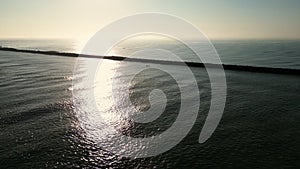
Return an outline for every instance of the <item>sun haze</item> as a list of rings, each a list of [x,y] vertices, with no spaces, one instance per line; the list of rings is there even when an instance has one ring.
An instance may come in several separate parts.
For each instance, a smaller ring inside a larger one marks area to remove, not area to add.
[[[1,24],[0,31],[0,39],[11,38],[72,38],[76,39],[87,38],[91,36],[102,27],[119,18],[130,15],[142,12],[160,12],[181,17],[192,23],[205,33],[209,38],[216,39],[300,39],[300,1],[290,0],[284,1],[276,0],[272,1],[262,0],[256,0],[250,1],[244,0],[236,1],[238,0],[221,1],[213,0],[209,1],[195,0],[163,0],[165,1],[155,0],[150,1],[142,0],[130,0],[126,1],[120,0],[110,0],[109,2],[102,0],[90,0],[86,1],[80,0],[28,0],[24,1],[10,0],[0,0],[0,20]]]

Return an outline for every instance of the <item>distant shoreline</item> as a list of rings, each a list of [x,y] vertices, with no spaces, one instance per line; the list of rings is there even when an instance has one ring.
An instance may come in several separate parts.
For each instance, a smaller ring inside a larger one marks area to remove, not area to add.
[[[252,66],[242,65],[237,65],[221,64],[223,65],[209,63],[189,62],[180,62],[176,61],[158,60],[148,59],[136,58],[132,58],[121,56],[103,56],[89,55],[73,53],[64,52],[52,51],[28,50],[30,49],[19,49],[7,47],[4,47],[0,46],[0,51],[20,52],[25,53],[39,54],[48,55],[62,56],[67,57],[83,57],[87,58],[106,59],[111,60],[122,61],[126,59],[126,61],[133,62],[152,63],[157,64],[178,65],[184,65],[184,64],[190,67],[201,67],[218,68],[222,68],[222,66],[225,70],[229,70],[244,71],[249,72],[266,73],[281,74],[300,75],[300,69],[281,68],[265,67]]]

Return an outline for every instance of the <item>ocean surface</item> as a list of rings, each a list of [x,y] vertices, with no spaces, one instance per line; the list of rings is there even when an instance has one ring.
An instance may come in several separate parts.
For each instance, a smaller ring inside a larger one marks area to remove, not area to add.
[[[134,63],[106,60],[102,61],[104,73],[99,77],[102,81],[95,84],[95,88],[100,90],[97,100],[97,105],[101,108],[100,112],[78,108],[74,102],[80,102],[84,105],[88,98],[85,94],[91,89],[77,86],[73,83],[82,81],[87,65],[83,62],[81,66],[73,67],[78,62],[77,58],[3,51],[0,50],[0,162],[1,168],[250,168],[298,168],[300,164],[299,160],[300,154],[300,95],[300,77],[296,75],[289,75],[232,71],[226,70],[227,90],[227,99],[224,113],[220,123],[210,139],[201,144],[197,141],[210,106],[211,92],[210,83],[207,73],[204,68],[190,67],[198,86],[201,102],[197,119],[191,130],[183,140],[169,151],[153,157],[132,159],[123,157],[109,151],[105,147],[114,146],[117,141],[98,143],[102,141],[104,132],[110,132],[103,120],[112,121],[115,129],[123,134],[134,137],[146,137],[156,135],[168,129],[176,119],[180,108],[180,92],[176,83],[168,73],[151,68],[156,64]],[[222,62],[228,64],[300,69],[300,41],[292,40],[219,40],[212,42],[218,52]],[[132,123],[131,119],[121,118],[123,111],[128,110],[124,105],[124,93],[128,87],[131,94],[131,100],[138,110],[146,110],[150,107],[148,97],[150,92],[154,89],[159,89],[164,92],[168,100],[165,112],[156,120],[148,124]],[[185,46],[177,42],[167,42],[130,40],[119,44],[110,51],[109,55],[131,56],[133,51],[159,47],[177,54],[187,61],[199,61]],[[0,40],[0,46],[22,49],[42,50],[80,53],[84,43],[70,40]],[[129,84],[124,83],[126,78],[131,75],[133,66],[149,67],[149,70],[140,74]],[[180,66],[172,65],[165,65],[182,79],[186,77]],[[156,52],[150,53],[152,59],[170,59]],[[83,93],[81,98],[73,98],[74,91]],[[191,90],[189,97],[196,97],[195,93]],[[108,89],[112,83],[115,93]],[[98,119],[96,114],[103,117]]]

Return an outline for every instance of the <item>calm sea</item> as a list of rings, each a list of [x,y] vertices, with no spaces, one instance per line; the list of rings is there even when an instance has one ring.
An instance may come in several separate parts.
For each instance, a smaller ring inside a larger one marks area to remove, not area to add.
[[[114,142],[98,144],[101,134],[106,127],[101,119],[96,118],[95,112],[78,111],[75,107],[72,92],[77,90],[83,93],[83,97],[74,99],[85,99],[84,93],[91,89],[72,87],[72,82],[81,80],[86,68],[84,64],[77,68],[77,74],[73,77],[73,72],[76,58],[14,52],[0,51],[0,161],[0,168],[175,168],[296,168],[300,166],[299,158],[300,146],[300,107],[299,103],[300,79],[298,75],[287,75],[230,71],[226,70],[227,88],[227,100],[224,114],[218,127],[210,139],[202,144],[198,144],[198,138],[210,106],[211,91],[209,78],[204,68],[190,68],[194,75],[199,89],[201,102],[199,113],[193,128],[179,144],[170,150],[160,155],[148,158],[131,159],[122,157],[109,151],[105,147],[114,146]],[[124,79],[130,75],[132,65],[145,63],[133,63],[105,60],[104,65],[105,73],[101,79],[106,79],[107,84],[96,83],[103,93],[98,96],[101,111],[99,115],[109,120],[113,119],[115,128],[122,133],[135,137],[141,137],[158,134],[164,131],[176,120],[180,107],[180,92],[173,78],[164,72],[151,69],[133,80],[131,84],[124,84]],[[300,41],[284,40],[221,40],[213,42],[223,63],[231,64],[300,69]],[[163,90],[168,100],[167,107],[161,117],[149,124],[137,124],[127,119],[119,118],[119,114],[126,109],[123,104],[123,94],[128,86],[133,94],[131,100],[141,111],[149,108],[148,96],[150,91],[157,88]],[[184,60],[197,61],[191,52],[187,50],[185,46],[174,42],[140,41],[128,41],[117,45],[109,54],[127,56],[133,52],[140,49],[160,47],[182,56]],[[71,40],[0,40],[0,46],[38,50],[47,50],[65,52],[80,52],[82,44]],[[173,72],[177,73],[180,78],[185,78],[185,72],[180,71],[180,66],[168,65]],[[116,97],[107,88],[113,79]],[[156,59],[169,59],[155,52],[150,56]],[[189,97],[196,97],[192,90]]]

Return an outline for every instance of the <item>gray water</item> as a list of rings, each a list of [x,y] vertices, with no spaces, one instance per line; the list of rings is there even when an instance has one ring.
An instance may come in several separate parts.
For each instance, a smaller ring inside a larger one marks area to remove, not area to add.
[[[0,162],[1,168],[64,168],[68,167],[93,168],[235,168],[299,168],[300,115],[299,96],[300,86],[300,76],[232,71],[226,71],[228,93],[224,115],[217,129],[209,140],[202,144],[198,144],[198,138],[210,105],[210,84],[205,68],[191,68],[199,88],[201,99],[201,105],[196,122],[189,134],[176,146],[169,151],[154,157],[139,159],[123,158],[104,149],[105,145],[96,144],[101,135],[92,135],[101,121],[91,120],[86,113],[78,111],[74,108],[72,93],[74,89],[71,82],[80,79],[84,72],[84,64],[81,73],[73,77],[73,71],[76,58],[30,54],[0,51],[0,101],[1,105],[0,114]],[[299,68],[299,41],[217,41],[215,45],[224,63],[236,64],[259,65],[271,67],[278,67]],[[133,101],[142,109],[149,106],[147,100],[150,90],[154,88],[162,89],[170,99],[165,113],[153,123],[143,125],[139,124],[133,124],[125,119],[116,119],[115,127],[122,133],[138,137],[158,134],[167,129],[177,117],[180,93],[174,80],[167,74],[160,71],[152,70],[136,79],[130,88],[133,94]],[[126,70],[131,69],[131,64],[138,64],[106,60],[107,72],[118,72],[118,77],[108,73],[105,77],[109,79],[113,77],[117,91],[122,93],[124,89],[123,79],[127,77]],[[45,50],[53,49],[54,42],[44,42],[44,47],[39,48],[34,45],[43,43],[32,43],[23,41],[18,44],[27,44],[26,48]],[[63,42],[57,50],[62,51],[76,51],[76,48],[67,49],[71,42]],[[132,48],[128,46],[119,46],[114,52],[124,53]],[[114,113],[109,105],[103,104],[104,109],[109,113]],[[115,104],[122,105],[122,94]],[[3,41],[0,45],[8,47],[8,43]],[[184,78],[184,72],[177,71],[180,76]],[[108,92],[106,98],[113,94]],[[122,106],[117,109],[122,112]],[[173,65],[175,70],[180,68]]]

